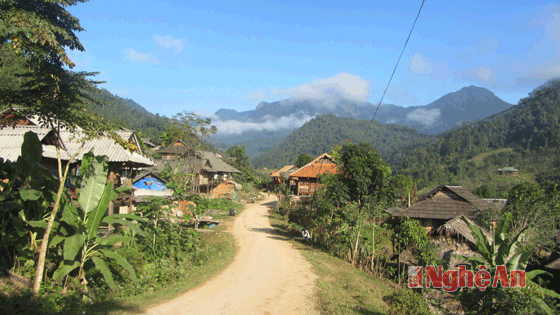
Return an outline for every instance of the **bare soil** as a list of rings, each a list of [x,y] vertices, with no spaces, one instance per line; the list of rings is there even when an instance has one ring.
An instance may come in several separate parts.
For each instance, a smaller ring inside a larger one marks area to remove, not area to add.
[[[314,296],[317,276],[313,273],[311,264],[289,243],[287,238],[278,235],[273,227],[268,223],[268,213],[269,207],[275,206],[275,197],[271,196],[258,203],[247,205],[245,210],[237,217],[233,225],[233,233],[239,248],[238,253],[233,262],[224,272],[197,289],[192,290],[177,298],[149,310],[146,314],[153,315],[202,314],[317,314]]]

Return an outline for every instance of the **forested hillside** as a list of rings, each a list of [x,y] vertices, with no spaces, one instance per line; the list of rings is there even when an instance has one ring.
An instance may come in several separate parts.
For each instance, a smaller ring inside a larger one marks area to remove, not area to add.
[[[335,145],[343,145],[349,140],[353,142],[360,142],[371,121],[337,117],[333,113],[316,117],[305,124],[283,140],[281,144],[266,152],[254,158],[252,162],[255,167],[261,167],[278,168],[294,162],[299,154],[306,153],[316,156],[322,153],[330,151]],[[411,128],[394,124],[385,125],[374,120],[364,141],[374,144],[375,148],[382,154],[386,154],[395,149],[412,144],[424,142],[434,137],[422,134]]]
[[[101,102],[93,104],[90,108],[91,111],[104,117],[116,125],[131,129],[142,134],[143,137],[148,137],[153,138],[156,143],[161,135],[169,126],[169,120],[165,117],[159,116],[159,114],[154,115],[137,103],[130,99],[125,99],[112,94],[106,90],[102,89],[98,89],[91,95]]]
[[[430,144],[393,152],[387,160],[391,165],[394,172],[407,175],[417,179],[420,188],[441,184],[460,184],[472,189],[485,185],[496,191],[503,191],[505,187],[521,180],[542,180],[552,177],[558,164],[558,148],[560,136],[560,80],[554,80],[535,90],[526,99],[522,99],[517,107],[500,116],[445,135]],[[519,176],[501,176],[495,174],[495,170],[507,166],[514,167],[519,170]]]

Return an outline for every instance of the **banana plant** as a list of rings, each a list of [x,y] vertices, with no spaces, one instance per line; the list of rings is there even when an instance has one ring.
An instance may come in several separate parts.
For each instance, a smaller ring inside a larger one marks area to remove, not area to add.
[[[482,257],[471,256],[467,257],[460,255],[452,255],[461,259],[474,266],[481,265],[487,265],[493,270],[500,265],[506,265],[509,270],[525,270],[532,252],[526,250],[518,251],[518,246],[528,228],[528,226],[515,236],[509,235],[512,231],[512,213],[504,213],[501,220],[498,222],[493,234],[493,241],[489,240],[482,231],[481,228],[473,225],[463,217],[463,219],[468,225],[476,242],[476,247]],[[541,275],[547,275],[551,276],[551,274],[542,270],[533,270],[526,273],[527,287],[524,291],[541,309],[546,314],[554,314],[554,312],[543,300],[546,295],[560,300],[560,295],[553,291],[542,287],[532,280]]]
[[[106,184],[108,169],[108,158],[104,156],[94,156],[91,151],[83,156],[81,167],[82,175],[78,198],[79,205],[77,206],[70,200],[64,201],[59,233],[52,239],[51,246],[62,244],[63,261],[53,275],[54,280],[61,280],[66,276],[77,269],[78,278],[87,290],[87,282],[85,272],[90,260],[101,273],[110,288],[115,288],[113,277],[107,263],[112,260],[124,268],[130,275],[133,281],[137,284],[137,279],[133,268],[127,261],[114,250],[114,245],[120,242],[127,243],[135,239],[117,233],[106,237],[100,234],[100,227],[104,224],[116,226],[126,226],[142,236],[144,233],[136,222],[144,220],[132,214],[120,214],[105,216],[109,203],[117,197],[119,193],[114,190],[112,181]]]

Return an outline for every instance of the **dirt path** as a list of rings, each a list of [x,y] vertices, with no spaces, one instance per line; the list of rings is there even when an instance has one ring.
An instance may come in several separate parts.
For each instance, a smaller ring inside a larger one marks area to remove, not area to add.
[[[239,251],[233,262],[224,272],[201,287],[188,292],[181,296],[171,301],[149,310],[147,314],[152,315],[199,314],[315,314],[313,298],[316,276],[312,271],[312,267],[302,256],[284,237],[278,235],[268,222],[268,207],[274,204],[275,197],[270,197],[259,204],[249,205],[235,221],[233,228],[233,232],[239,247]]]

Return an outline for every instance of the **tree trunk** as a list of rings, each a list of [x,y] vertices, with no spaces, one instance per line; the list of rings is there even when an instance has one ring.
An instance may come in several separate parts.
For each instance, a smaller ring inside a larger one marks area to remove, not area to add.
[[[375,270],[374,269],[374,265],[375,249],[375,225],[372,225],[372,246],[371,263],[371,271]]]
[[[44,269],[50,234],[55,219],[60,206],[60,203],[70,163],[73,159],[81,150],[81,148],[68,162],[63,173],[59,146],[56,147],[57,156],[59,179],[59,185],[55,202],[43,237],[40,249],[39,254],[36,271],[36,276],[33,289],[33,293],[36,295],[39,293],[44,272]]]
[[[353,261],[351,262],[354,264],[356,259],[358,247],[360,234],[361,232],[361,225],[358,229],[357,237],[354,249]]]
[[[114,209],[114,202],[112,199],[109,203],[108,208],[108,216],[113,215]],[[115,174],[114,171],[110,170],[109,174],[108,183],[114,183]],[[108,235],[110,235],[113,229],[113,226],[109,224],[108,227]],[[115,187],[115,186],[116,185],[112,186]]]

